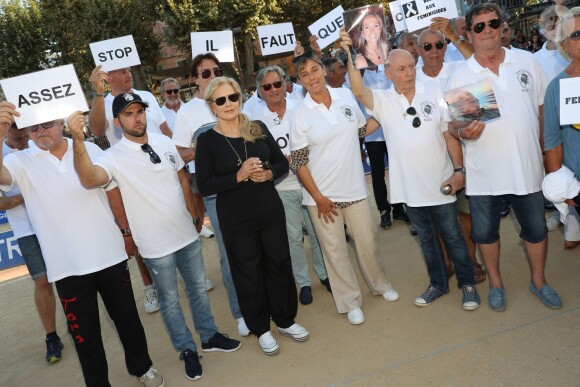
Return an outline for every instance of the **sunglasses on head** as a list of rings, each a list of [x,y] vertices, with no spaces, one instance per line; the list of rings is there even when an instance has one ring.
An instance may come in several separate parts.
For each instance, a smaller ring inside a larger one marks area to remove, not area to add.
[[[277,89],[281,88],[282,84],[282,81],[279,81],[268,84],[262,85],[261,86],[264,91],[268,91],[272,89],[272,86]]]
[[[568,36],[569,39],[573,41],[576,41],[580,39],[580,30],[576,31],[575,31]]]
[[[413,118],[412,125],[415,128],[417,128],[421,126],[421,121],[419,117],[417,116],[417,112],[415,108],[413,107],[409,107],[406,111],[407,115],[416,116]]]
[[[29,132],[37,132],[40,128],[41,127],[45,129],[48,129],[54,127],[55,123],[54,119],[53,121],[50,121],[32,126],[31,126],[27,128]]]
[[[484,30],[486,25],[488,25],[493,29],[498,29],[501,25],[502,24],[500,20],[501,19],[493,19],[486,22],[482,22],[475,24],[472,28],[474,32],[478,34],[480,33]]]
[[[165,90],[165,94],[166,93],[169,95],[173,94],[177,94],[179,93],[179,89],[175,88],[177,89],[173,89]]]
[[[423,49],[427,52],[431,50],[433,48],[433,44],[431,43],[426,43],[422,45]],[[442,41],[437,41],[434,45],[437,50],[439,50],[443,49],[444,45],[444,42]]]
[[[225,96],[219,97],[212,101],[218,106],[221,106],[225,104],[226,102],[226,97],[230,102],[234,103],[239,101],[240,95],[241,94],[235,93],[227,96]]]
[[[161,163],[161,160],[159,156],[148,143],[146,143],[141,146],[141,148],[144,152],[149,154],[150,160],[153,164],[157,164]]]
[[[216,78],[217,77],[221,77],[223,74],[223,70],[220,68],[214,68],[212,69],[206,69],[202,71],[201,72],[201,76],[203,79],[207,79],[211,77],[212,71]]]

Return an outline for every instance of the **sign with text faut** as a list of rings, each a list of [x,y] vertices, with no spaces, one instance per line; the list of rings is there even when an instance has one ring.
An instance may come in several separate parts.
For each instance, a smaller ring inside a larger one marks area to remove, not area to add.
[[[292,23],[291,22],[277,24],[260,26],[257,27],[258,37],[262,54],[264,56],[294,51],[296,44],[296,39]]]
[[[402,32],[407,29],[407,27],[401,6],[398,1],[393,1],[389,3],[389,7],[392,17],[394,25],[396,32]]]
[[[409,33],[430,26],[432,17],[444,17],[450,19],[458,17],[458,12],[455,0],[397,0],[400,5]]]
[[[6,96],[6,100],[16,105],[17,110],[21,116],[14,118],[19,129],[58,119],[66,118],[75,111],[81,111],[85,112],[89,110],[85,97],[73,65],[71,64],[1,80],[0,83]]]
[[[321,49],[323,49],[331,44],[339,38],[339,31],[344,25],[343,15],[344,9],[340,5],[308,27],[311,34],[318,37],[318,44]]]
[[[96,66],[101,65],[103,71],[111,71],[141,64],[139,56],[132,35],[125,36],[98,42],[91,43],[89,44]]]
[[[211,53],[215,55],[220,62],[229,63],[235,61],[234,54],[234,48],[233,35],[232,31],[217,31],[213,32],[192,32],[191,35],[192,58],[200,54]]]
[[[580,80],[579,76],[574,78],[564,79],[560,79],[560,125],[571,125],[577,129],[580,129],[580,93],[577,91],[580,90]]]

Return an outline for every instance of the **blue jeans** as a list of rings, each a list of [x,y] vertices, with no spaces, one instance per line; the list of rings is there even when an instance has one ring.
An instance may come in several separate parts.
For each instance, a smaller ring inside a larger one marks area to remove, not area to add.
[[[147,258],[143,259],[154,281],[158,294],[163,319],[175,349],[181,352],[188,349],[196,352],[196,345],[186,324],[179,300],[176,269],[178,269],[185,283],[194,324],[196,330],[200,337],[202,342],[206,342],[218,332],[211,310],[205,283],[205,272],[200,240],[196,241],[169,255],[158,258]]]
[[[473,265],[470,259],[464,239],[461,235],[455,202],[447,204],[421,207],[406,206],[408,215],[413,225],[417,231],[425,261],[430,278],[431,285],[439,290],[444,291],[448,289],[448,282],[446,266],[443,252],[439,237],[441,237],[451,261],[455,267],[458,287],[475,284],[473,276]]]
[[[216,196],[204,197],[204,201],[217,242],[218,248],[220,255],[220,263],[223,281],[227,292],[230,309],[233,316],[236,319],[242,318],[242,315],[234,283],[232,277],[228,258],[221,231],[219,225],[219,221],[217,216],[216,203]]]
[[[530,194],[523,195],[475,196],[470,196],[469,202],[472,219],[472,229],[471,234],[473,239],[476,243],[489,244],[497,242],[500,238],[499,231],[501,218],[500,214],[503,200],[507,199],[511,205],[514,212],[521,227],[520,237],[526,241],[532,243],[538,243],[544,240],[547,236],[548,231],[546,225],[543,194],[542,191]]]

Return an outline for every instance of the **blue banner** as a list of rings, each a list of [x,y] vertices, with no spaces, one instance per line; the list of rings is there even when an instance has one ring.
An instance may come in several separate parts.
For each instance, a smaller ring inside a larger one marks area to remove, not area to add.
[[[7,231],[0,233],[0,270],[24,264],[24,260],[23,259],[16,239],[13,234],[12,230]]]

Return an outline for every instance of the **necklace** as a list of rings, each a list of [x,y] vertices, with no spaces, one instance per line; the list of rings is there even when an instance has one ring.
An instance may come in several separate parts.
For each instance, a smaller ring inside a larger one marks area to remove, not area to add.
[[[222,133],[220,129],[216,127],[215,130],[222,135],[238,158],[238,162],[237,165],[239,168],[242,164],[242,161],[240,156],[237,152],[233,146],[230,142],[228,138]],[[245,155],[245,160],[243,161],[247,160],[247,153],[246,142],[245,140],[243,141],[244,145]]]

